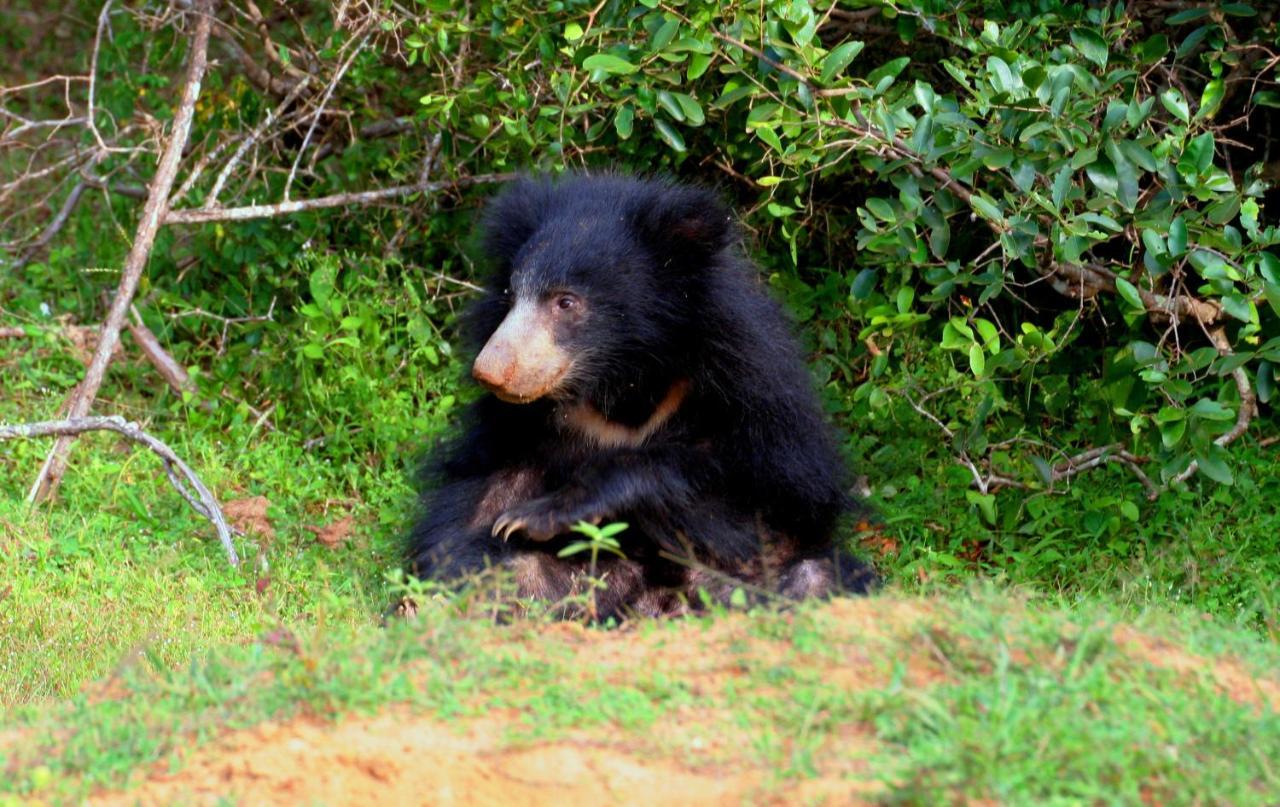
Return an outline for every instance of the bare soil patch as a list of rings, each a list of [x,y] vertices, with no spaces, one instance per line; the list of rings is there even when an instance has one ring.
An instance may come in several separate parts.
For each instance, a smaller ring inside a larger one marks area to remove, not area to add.
[[[161,766],[125,792],[98,794],[91,805],[192,803],[209,805],[230,797],[246,804],[475,804],[584,806],[606,804],[865,803],[880,787],[866,759],[879,749],[867,729],[850,724],[813,757],[818,775],[786,779],[754,758],[735,728],[736,714],[716,697],[725,685],[745,675],[745,661],[785,664],[790,644],[754,634],[748,616],[736,615],[709,623],[689,621],[672,629],[599,631],[565,623],[542,626],[522,643],[529,654],[568,653],[572,669],[622,685],[634,680],[637,671],[664,670],[687,681],[699,705],[678,707],[646,736],[628,735],[604,725],[547,741],[512,740],[511,729],[520,719],[519,711],[493,712],[479,719],[452,722],[398,707],[370,717],[352,716],[333,723],[308,717],[234,732],[190,754],[176,773]],[[817,613],[818,625],[829,642],[819,664],[823,680],[844,691],[885,685],[889,667],[874,652],[872,640],[910,629],[930,613],[924,603],[883,600],[836,600]],[[908,678],[918,685],[941,678],[935,662],[925,654],[907,660]]]

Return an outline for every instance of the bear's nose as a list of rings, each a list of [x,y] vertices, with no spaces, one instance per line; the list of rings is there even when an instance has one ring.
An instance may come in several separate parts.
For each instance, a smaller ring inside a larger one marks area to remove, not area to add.
[[[480,353],[473,364],[472,371],[473,378],[487,388],[494,391],[500,391],[508,385],[515,369],[515,357],[506,345],[490,342]]]

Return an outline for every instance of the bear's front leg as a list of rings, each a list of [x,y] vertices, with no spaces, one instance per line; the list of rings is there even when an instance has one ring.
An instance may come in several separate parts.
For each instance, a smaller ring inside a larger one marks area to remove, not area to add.
[[[680,463],[669,456],[636,452],[615,454],[599,466],[584,467],[567,486],[552,493],[513,506],[505,510],[493,523],[492,534],[506,540],[520,532],[532,541],[545,541],[568,532],[579,522],[600,523],[637,508],[686,508],[694,498],[692,488]]]
[[[518,532],[531,540],[541,542],[571,531],[572,527],[583,521],[597,524],[606,516],[581,501],[572,501],[578,496],[552,495],[537,498],[509,508],[494,521],[491,532],[493,536],[508,540]]]

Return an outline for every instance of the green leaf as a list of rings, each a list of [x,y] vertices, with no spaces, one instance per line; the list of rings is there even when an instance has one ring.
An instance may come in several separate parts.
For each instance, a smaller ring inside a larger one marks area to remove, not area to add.
[[[1190,123],[1190,114],[1188,104],[1180,92],[1176,89],[1170,88],[1160,95],[1161,102],[1168,111],[1184,123]]]
[[[1086,167],[1086,174],[1095,187],[1104,194],[1114,197],[1118,195],[1119,186],[1114,167],[1108,160],[1100,158]]]
[[[618,534],[629,528],[629,524],[625,522],[613,522],[600,529],[600,537],[607,538]]]
[[[1232,421],[1236,416],[1232,409],[1215,400],[1207,398],[1201,398],[1189,409],[1190,413],[1204,420],[1217,421]]]
[[[872,71],[867,77],[867,82],[874,87],[879,85],[880,81],[887,77],[896,78],[910,62],[910,57],[905,56],[890,61]]]
[[[843,43],[832,50],[823,60],[820,79],[822,83],[830,83],[833,78],[842,73],[863,49],[866,43],[854,40]]]
[[[681,134],[668,121],[661,119],[654,119],[654,125],[660,136],[674,151],[681,153],[686,152],[686,144]]]
[[[996,522],[995,494],[985,494],[972,490],[965,490],[966,500],[971,504],[977,506],[983,518],[989,525],[994,526]]]
[[[1266,361],[1259,362],[1256,378],[1256,392],[1258,400],[1263,403],[1269,403],[1276,391],[1275,365]]]
[[[660,51],[666,48],[676,36],[680,26],[680,20],[676,18],[672,18],[666,20],[653,35],[650,46],[653,51]]]
[[[1108,47],[1104,39],[1095,31],[1085,28],[1072,28],[1070,35],[1073,44],[1085,57],[1099,66],[1105,68],[1108,58]]]
[[[1108,139],[1105,144],[1106,151],[1115,170],[1117,185],[1117,197],[1126,210],[1133,211],[1136,206],[1139,192],[1137,174],[1133,166],[1124,155],[1115,140]]]
[[[1168,249],[1168,254],[1172,257],[1179,257],[1185,253],[1188,245],[1188,234],[1185,221],[1183,217],[1179,215],[1171,222],[1167,241]]]
[[[1199,466],[1199,470],[1212,480],[1228,485],[1233,484],[1233,476],[1227,461],[1229,456],[1226,450],[1216,445],[1211,445],[1208,452],[1197,455],[1196,459]]]
[[[1264,294],[1276,315],[1280,317],[1280,283],[1275,283],[1268,281],[1263,281],[1263,288]]]
[[[970,199],[970,204],[977,213],[987,219],[998,223],[1003,222],[1003,215],[997,204],[993,201],[978,193],[972,193]]]
[[[1055,208],[1060,212],[1071,186],[1072,168],[1068,165],[1060,169],[1054,180],[1052,190],[1052,200]]]
[[[614,123],[615,129],[619,137],[624,140],[628,139],[632,136],[635,114],[634,107],[630,104],[624,104],[618,108],[614,118]]]
[[[1166,19],[1166,23],[1172,25],[1178,25],[1183,24],[1207,17],[1210,13],[1208,8],[1197,7],[1184,10],[1176,13],[1170,16]]]
[[[1213,163],[1215,147],[1213,133],[1205,132],[1187,143],[1177,165],[1179,171],[1184,174],[1189,175],[1201,174],[1207,172]]]
[[[1163,34],[1155,34],[1143,42],[1138,48],[1141,60],[1145,64],[1149,64],[1162,60],[1167,53],[1169,48],[1168,38]]]
[[[853,298],[860,301],[868,298],[874,289],[877,277],[876,270],[869,268],[863,268],[855,277],[851,285],[850,294]]]
[[[981,346],[975,343],[970,346],[968,352],[968,356],[971,370],[976,377],[981,377],[985,370],[985,357],[984,352]]]
[[[705,116],[702,109],[696,100],[690,95],[683,93],[672,93],[682,112],[686,121],[693,126],[701,126],[705,121]]]
[[[659,90],[656,96],[656,99],[659,105],[665,109],[671,117],[680,122],[685,122],[685,115],[681,106],[672,93],[665,90]]]
[[[1206,24],[1194,30],[1180,43],[1175,52],[1176,57],[1180,59],[1185,57],[1194,51],[1201,42],[1210,32],[1216,29],[1216,26],[1212,24]]]
[[[712,54],[705,54],[695,53],[690,57],[689,64],[686,74],[687,79],[691,81],[700,77],[705,73],[713,58]]]
[[[1167,250],[1165,240],[1157,233],[1153,230],[1145,227],[1141,232],[1141,240],[1148,251],[1157,256],[1162,256],[1167,254]]]
[[[898,312],[904,314],[909,312],[914,299],[915,294],[914,289],[908,286],[903,286],[898,292],[896,296],[896,305]]]
[[[1138,290],[1131,282],[1124,278],[1117,276],[1115,280],[1116,289],[1120,295],[1132,308],[1145,311],[1146,306],[1143,302]]]
[[[755,126],[763,124],[774,118],[781,106],[775,103],[764,103],[759,104],[752,108],[747,117],[747,125],[748,131]]]
[[[335,288],[337,269],[337,265],[329,261],[323,261],[311,274],[309,278],[309,289],[314,300],[321,309],[328,306]]]
[[[1187,429],[1187,422],[1184,418],[1179,420],[1160,423],[1158,427],[1160,433],[1162,445],[1167,449],[1172,449],[1179,445],[1185,436]]]
[[[1119,147],[1127,159],[1145,171],[1155,172],[1158,166],[1152,153],[1137,142],[1130,140],[1124,140],[1119,143]]]
[[[585,69],[593,71],[599,70],[607,74],[620,75],[628,75],[636,72],[639,68],[622,58],[611,54],[598,54],[586,58],[582,64]]]
[[[873,197],[866,200],[866,208],[877,218],[886,222],[891,222],[896,219],[896,215],[890,203],[881,198]]]
[[[1222,79],[1214,79],[1206,83],[1196,115],[1196,119],[1210,119],[1215,115],[1225,96],[1225,87]]]
[[[1260,274],[1264,280],[1274,284],[1280,284],[1280,258],[1273,253],[1269,252],[1260,253],[1257,267]]]
[[[998,92],[1009,92],[1016,88],[1016,83],[1010,66],[1001,58],[993,55],[988,58],[987,65],[987,71],[992,77],[992,84]]]
[[[1232,292],[1221,297],[1219,301],[1224,311],[1235,319],[1248,323],[1254,321],[1256,315],[1253,306],[1244,296],[1237,292]]]

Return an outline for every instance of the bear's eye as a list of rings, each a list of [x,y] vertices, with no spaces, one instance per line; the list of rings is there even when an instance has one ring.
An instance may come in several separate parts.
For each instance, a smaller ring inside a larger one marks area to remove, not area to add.
[[[579,302],[578,298],[574,295],[570,294],[563,294],[558,296],[555,302],[556,307],[563,311],[567,311],[572,310],[578,306]]]

